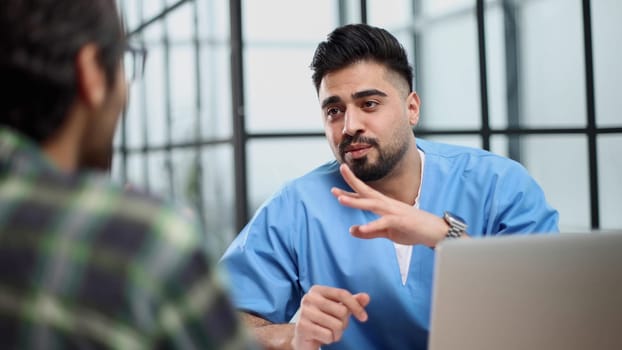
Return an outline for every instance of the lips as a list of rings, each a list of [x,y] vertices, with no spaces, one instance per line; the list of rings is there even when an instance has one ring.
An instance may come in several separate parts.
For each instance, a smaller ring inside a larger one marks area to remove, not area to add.
[[[355,144],[349,146],[345,148],[344,155],[349,156],[354,159],[357,159],[365,156],[372,147],[371,145],[365,144]]]

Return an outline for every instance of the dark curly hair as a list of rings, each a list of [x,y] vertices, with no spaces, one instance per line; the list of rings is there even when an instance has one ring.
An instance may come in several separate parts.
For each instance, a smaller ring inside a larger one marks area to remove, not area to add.
[[[114,0],[0,0],[0,90],[3,94],[0,98],[0,124],[15,129],[39,143],[48,139],[63,123],[66,115],[77,94],[75,63],[77,53],[85,44],[94,43],[99,49],[99,62],[105,71],[109,87],[113,86],[125,44],[123,30]]]
[[[310,67],[314,71],[312,78],[318,92],[321,81],[326,74],[343,68],[358,61],[371,60],[384,65],[390,70],[395,72],[407,82],[409,91],[413,91],[413,73],[404,48],[394,36],[384,29],[362,24],[350,24],[338,28],[329,34],[326,41],[320,43],[316,49]]]

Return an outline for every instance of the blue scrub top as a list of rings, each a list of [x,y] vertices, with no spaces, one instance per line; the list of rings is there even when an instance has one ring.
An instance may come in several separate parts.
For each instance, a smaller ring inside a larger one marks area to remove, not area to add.
[[[352,293],[367,292],[372,299],[366,310],[370,318],[363,324],[352,317],[341,341],[321,348],[326,349],[427,349],[434,265],[434,250],[420,245],[414,246],[406,284],[402,284],[394,244],[386,239],[359,240],[349,235],[349,227],[376,220],[378,216],[370,212],[341,206],[330,192],[331,187],[349,188],[340,175],[337,161],[332,161],[289,183],[267,200],[226,251],[221,261],[229,275],[233,300],[238,308],[260,316],[274,323],[287,323],[299,307],[301,298],[315,284],[346,289]],[[558,213],[547,204],[542,190],[519,163],[482,150],[431,142],[417,139],[417,145],[426,155],[419,203],[421,209],[440,216],[448,210],[467,221],[469,234],[474,237],[500,234],[557,232]]]

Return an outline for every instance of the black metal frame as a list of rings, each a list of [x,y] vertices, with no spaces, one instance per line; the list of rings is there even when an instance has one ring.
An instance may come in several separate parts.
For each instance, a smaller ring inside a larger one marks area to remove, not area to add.
[[[236,212],[235,221],[235,226],[238,231],[245,225],[249,218],[248,209],[247,168],[246,166],[247,162],[246,145],[248,138],[245,125],[244,82],[243,57],[244,49],[243,41],[242,18],[242,7],[241,0],[230,0],[230,21],[231,31],[230,35],[231,45],[231,63],[232,97],[233,135],[234,155],[235,179],[235,192],[236,190],[235,203]]]
[[[586,78],[586,103],[588,148],[589,162],[590,196],[591,220],[591,227],[595,229],[600,228],[598,174],[597,143],[597,135],[599,131],[596,125],[596,118],[595,101],[593,63],[592,34],[591,11],[590,0],[582,0],[584,39],[585,70]]]
[[[520,85],[517,56],[519,42],[515,3],[511,0],[500,0],[505,20],[505,48],[508,113],[508,127],[503,129],[490,128],[488,102],[488,87],[486,53],[485,16],[487,3],[483,0],[476,0],[475,12],[477,27],[480,84],[481,124],[480,129],[448,129],[436,130],[423,128],[416,131],[418,135],[477,135],[481,137],[483,149],[490,149],[490,140],[492,135],[507,135],[509,156],[520,161],[520,136],[529,135],[560,135],[573,134],[586,135],[588,139],[591,224],[592,229],[600,229],[597,145],[597,136],[603,134],[622,133],[622,127],[609,127],[599,128],[596,123],[591,13],[590,0],[582,0],[587,108],[586,112],[587,124],[586,128],[523,128],[519,122],[519,90]],[[245,125],[244,70],[244,50],[242,14],[243,8],[241,0],[230,0],[230,34],[232,109],[233,134],[231,138],[198,139],[186,142],[173,142],[170,129],[167,133],[166,144],[158,146],[128,147],[124,121],[121,133],[121,143],[119,151],[122,165],[122,178],[127,179],[127,158],[129,153],[141,153],[145,155],[153,151],[164,151],[168,165],[167,174],[172,189],[174,172],[171,161],[171,149],[195,148],[200,159],[201,150],[205,147],[226,144],[231,144],[233,148],[235,175],[235,230],[241,229],[249,219],[247,158],[246,145],[252,139],[307,138],[324,138],[323,132],[265,133],[247,133]],[[141,31],[160,20],[185,3],[193,0],[181,0],[166,8],[159,14],[137,26],[128,36],[140,36]],[[165,52],[165,78],[167,82],[166,111],[167,123],[171,124],[170,86],[168,82],[170,75],[168,58],[170,45],[165,29],[163,41]],[[423,72],[417,59],[419,50],[419,30],[411,29],[414,50],[416,76],[420,77]],[[337,0],[337,7],[340,25],[346,24],[347,4],[345,0]],[[360,0],[360,19],[362,23],[367,23],[367,0]],[[196,15],[197,10],[195,1],[195,34],[194,41],[195,55],[199,55],[200,45],[197,32]],[[197,76],[197,120],[201,109],[200,78]],[[419,0],[412,0],[412,10],[415,20],[421,12]],[[425,89],[425,86],[417,86],[417,90]]]

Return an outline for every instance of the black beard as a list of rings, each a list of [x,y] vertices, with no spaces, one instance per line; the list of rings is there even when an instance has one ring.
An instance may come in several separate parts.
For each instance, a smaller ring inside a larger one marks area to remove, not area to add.
[[[345,137],[339,145],[339,151],[342,161],[345,162],[345,149],[352,143],[362,143],[367,144],[374,148],[378,151],[378,158],[375,164],[370,163],[367,156],[357,159],[352,160],[351,164],[348,164],[353,173],[361,180],[365,182],[375,181],[383,178],[392,171],[402,158],[408,149],[406,142],[393,152],[387,152],[380,149],[378,142],[374,139],[356,135]]]

